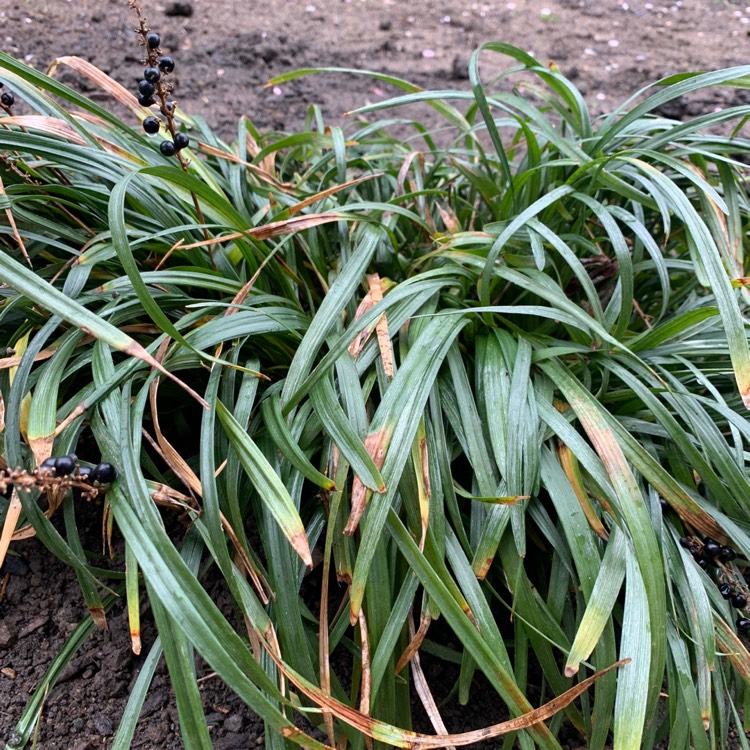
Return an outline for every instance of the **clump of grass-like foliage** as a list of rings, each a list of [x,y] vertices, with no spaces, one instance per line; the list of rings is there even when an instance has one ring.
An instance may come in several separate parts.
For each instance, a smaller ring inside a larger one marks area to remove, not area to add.
[[[740,106],[679,123],[652,114],[661,104],[704,86],[747,85],[750,67],[673,77],[604,118],[592,122],[581,95],[567,79],[515,48],[492,42],[471,58],[471,91],[426,92],[387,76],[405,95],[358,114],[425,101],[444,119],[451,145],[439,148],[418,121],[419,142],[390,136],[385,123],[360,121],[345,134],[312,111],[308,129],[295,135],[261,134],[243,118],[235,144],[225,145],[197,118],[175,113],[192,142],[185,172],[135,127],[45,75],[0,54],[0,77],[17,98],[14,110],[0,118],[0,346],[9,350],[0,371],[4,407],[3,454],[9,472],[30,472],[47,457],[75,451],[85,465],[81,440],[119,470],[105,500],[125,543],[126,579],[122,587],[137,635],[139,597],[146,592],[160,633],[131,695],[112,748],[129,748],[142,702],[162,651],[174,686],[185,748],[211,747],[196,683],[193,648],[266,724],[266,746],[382,743],[405,747],[456,746],[513,731],[521,747],[555,748],[563,717],[581,732],[589,748],[638,748],[668,737],[670,748],[725,748],[732,727],[744,738],[750,657],[734,623],[743,617],[717,586],[743,596],[750,549],[748,290],[745,250],[750,219],[745,166],[750,143],[738,135],[750,108]],[[73,492],[38,505],[39,488],[29,482],[0,503],[1,554],[14,534],[31,532],[76,571],[89,612],[21,716],[10,748],[25,746],[45,692],[114,600],[87,562],[78,534]],[[418,661],[422,649],[460,663],[459,695],[470,701],[474,673],[482,672],[513,720],[484,732],[450,736]],[[197,575],[213,565],[225,579],[240,619],[224,618]],[[58,60],[94,80],[142,119],[149,113],[132,96],[83,60]],[[488,88],[479,79],[479,55],[507,54],[516,66]],[[192,524],[183,544],[166,534],[161,514],[185,510]],[[424,704],[437,736],[411,733],[410,692]],[[294,727],[297,710],[321,727],[323,742]],[[302,582],[317,550],[320,597]],[[439,617],[452,638],[432,641],[430,625]],[[531,681],[547,707],[535,712],[527,696]],[[706,558],[706,535],[727,552]],[[64,530],[48,518],[58,506],[66,511]],[[501,85],[510,74],[524,78],[523,90]]]

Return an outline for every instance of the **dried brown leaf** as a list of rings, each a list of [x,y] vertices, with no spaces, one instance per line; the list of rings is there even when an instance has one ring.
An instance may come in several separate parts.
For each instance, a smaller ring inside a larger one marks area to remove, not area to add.
[[[409,614],[410,636],[411,640],[400,657],[394,669],[394,674],[398,675],[407,664],[414,658],[418,656],[418,652],[426,635],[432,621],[431,617],[422,614],[420,620],[420,626],[418,631],[414,632],[413,617]]]
[[[558,453],[563,470],[578,500],[584,514],[589,524],[595,533],[605,541],[608,541],[610,535],[597,515],[582,483],[580,473],[570,448],[563,443],[559,443],[558,448]]]
[[[330,196],[361,183],[375,178],[382,175],[379,173],[374,173],[342,183],[308,197],[287,209],[290,216],[295,215],[305,208]]]
[[[103,91],[109,94],[117,101],[138,116],[144,116],[150,113],[148,109],[141,106],[135,96],[124,87],[90,62],[78,56],[62,56],[55,59],[48,68],[48,75],[52,77],[59,66],[63,65],[68,67],[88,79]]]
[[[371,495],[372,491],[355,475],[353,482],[351,496],[351,512],[343,533],[349,535],[354,534]],[[393,428],[384,429],[378,432],[367,435],[364,442],[365,448],[371,456],[377,468],[381,469],[384,461],[387,449],[392,437]],[[385,486],[378,491],[385,492]]]
[[[451,746],[464,746],[528,728],[551,718],[575,700],[599,679],[614,669],[629,663],[630,659],[621,660],[589,677],[542,706],[513,719],[481,729],[457,734],[429,735],[398,728],[372,718],[324,693],[304,679],[274,654],[269,654],[277,666],[299,690],[323,709],[331,711],[341,720],[369,737],[397,747],[426,749],[431,748],[447,748]]]
[[[410,661],[415,690],[435,731],[439,735],[449,735],[447,728],[443,721],[422,668],[418,651],[415,651]],[[410,613],[408,620],[409,632],[413,644],[419,636],[419,632],[415,633],[413,617]],[[455,750],[455,746],[449,745],[446,750]],[[422,623],[419,630],[422,631]]]
[[[212,156],[244,166],[249,171],[259,179],[279,190],[285,192],[291,192],[294,186],[289,183],[283,183],[274,178],[272,172],[267,171],[264,167],[260,167],[244,160],[233,154],[224,150],[214,147],[200,141],[198,147],[202,152]]]
[[[12,492],[10,502],[6,512],[5,518],[0,536],[0,567],[2,567],[4,560],[11,542],[14,536],[15,528],[21,513],[22,505],[18,497],[17,490],[14,488]]]

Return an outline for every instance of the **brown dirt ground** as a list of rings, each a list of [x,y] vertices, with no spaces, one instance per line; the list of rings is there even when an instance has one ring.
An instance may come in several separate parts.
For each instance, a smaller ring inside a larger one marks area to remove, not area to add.
[[[362,76],[316,76],[273,88],[263,88],[270,77],[300,67],[335,66],[375,70],[404,77],[426,88],[464,88],[468,57],[479,44],[491,40],[510,42],[534,54],[541,62],[553,61],[582,89],[595,113],[610,110],[641,86],[675,72],[726,67],[745,63],[750,46],[750,0],[672,0],[524,0],[484,2],[461,0],[301,0],[266,2],[252,0],[187,0],[146,4],[149,20],[177,61],[175,94],[184,110],[203,117],[226,138],[233,137],[239,115],[249,115],[260,128],[293,129],[300,126],[311,103],[320,105],[326,117],[339,122],[345,110],[392,95],[387,86]],[[0,5],[0,38],[3,50],[44,70],[56,56],[81,55],[130,88],[141,68],[132,15],[124,0],[5,0]],[[693,103],[688,114],[725,104],[721,93]],[[503,68],[508,61],[488,52],[484,63],[489,74]],[[192,10],[191,16],[166,16],[182,5]],[[74,82],[74,74],[67,73],[64,80]]]
[[[491,2],[456,0],[317,0],[261,3],[253,0],[185,0],[181,3],[154,3],[147,8],[150,24],[177,60],[175,95],[186,112],[200,115],[226,139],[232,139],[239,115],[248,114],[258,127],[293,130],[301,125],[311,104],[319,104],[330,122],[343,122],[346,110],[393,95],[387,86],[360,76],[316,76],[273,88],[263,88],[268,78],[299,67],[336,66],[370,69],[401,76],[427,88],[467,88],[466,67],[471,50],[485,41],[500,40],[517,44],[544,62],[553,61],[580,87],[595,114],[610,110],[646,83],[675,72],[725,67],[747,62],[750,0],[688,0],[669,2],[634,0],[523,0]],[[85,612],[74,576],[34,541],[15,546],[17,554],[0,573],[0,741],[8,741],[27,700],[62,643]],[[81,55],[130,88],[141,71],[132,15],[124,0],[4,0],[0,5],[0,45],[3,50],[44,70],[57,55]],[[109,631],[95,633],[66,670],[62,682],[46,697],[37,745],[45,750],[90,750],[109,747],[130,688],[143,661],[129,652],[127,618],[120,605],[109,615]],[[263,728],[215,679],[201,683],[206,710],[217,750],[263,746]],[[164,668],[156,676],[133,747],[170,749],[182,747]],[[460,705],[445,716],[451,730],[475,728],[490,718],[497,722],[497,707],[484,702],[473,715]],[[680,117],[727,105],[735,94],[717,91],[687,102],[677,102],[665,115]],[[456,677],[436,673],[436,693],[445,694]],[[488,75],[505,64],[496,56],[486,55]],[[177,5],[188,6],[192,15],[169,15]],[[64,81],[87,88],[70,73],[63,73]],[[154,632],[146,622],[145,646],[153,642]]]

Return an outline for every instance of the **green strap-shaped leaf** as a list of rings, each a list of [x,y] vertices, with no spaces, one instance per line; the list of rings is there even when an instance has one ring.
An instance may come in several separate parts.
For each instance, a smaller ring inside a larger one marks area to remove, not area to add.
[[[56,419],[59,388],[68,362],[82,336],[81,331],[73,330],[64,336],[62,342],[52,358],[44,367],[43,373],[39,375],[29,410],[27,434],[30,445],[39,440],[48,440],[51,445],[57,424]]]
[[[142,360],[151,366],[163,371],[161,365],[139,344],[132,338],[79,303],[62,293],[31,270],[4,253],[0,251],[0,275],[5,283],[12,287],[22,295],[41,307],[57,315],[82,331],[103,341],[119,351]]]
[[[625,575],[625,558],[627,550],[627,542],[624,534],[615,526],[612,531],[608,545],[592,590],[565,665],[565,674],[570,675],[577,673],[581,662],[587,659],[599,641],[609,619],[620,592]]]
[[[672,690],[679,691],[680,697],[684,704],[684,711],[680,711],[675,718],[675,723],[686,723],[689,727],[692,738],[691,748],[695,750],[709,750],[710,746],[704,725],[701,716],[701,709],[693,679],[690,658],[685,641],[677,632],[673,624],[669,621],[667,635],[671,656],[678,679],[677,683]]]
[[[617,437],[607,421],[604,410],[600,404],[567,369],[555,361],[547,361],[538,364],[557,385],[569,402],[606,468],[616,494],[626,527],[636,555],[639,574],[642,578],[653,637],[649,642],[651,651],[648,662],[652,671],[649,681],[648,705],[649,715],[653,714],[657,701],[666,658],[666,640],[664,634],[666,626],[666,600],[664,586],[664,568],[660,549],[655,536],[648,509]]]
[[[203,522],[197,520],[194,525],[203,535],[205,543],[227,582],[235,600],[243,608],[243,613],[260,632],[268,632],[272,622],[257,595],[246,580],[246,571],[239,572],[233,563],[227,543],[227,536],[222,517],[220,495],[217,484],[216,467],[217,454],[216,443],[216,409],[205,409],[202,414],[201,435],[200,473],[203,504]],[[243,372],[243,381],[234,411],[243,421],[246,414],[245,409],[249,410],[258,383],[257,379]],[[229,503],[230,522],[239,543],[249,556],[250,550],[239,510]],[[215,367],[211,373],[204,397],[208,403],[216,403],[221,379],[229,370]],[[235,495],[236,487],[234,478],[231,482]],[[223,473],[227,474],[231,470],[229,464]],[[237,482],[241,468],[237,466]]]
[[[317,355],[327,336],[337,324],[341,312],[352,299],[354,293],[360,283],[378,245],[382,240],[382,232],[374,227],[365,226],[362,231],[362,236],[353,254],[329,290],[317,311],[302,341],[299,345],[288,371],[281,397],[283,408],[288,409],[297,399],[297,392],[315,365]]]
[[[125,222],[125,202],[131,182],[142,176],[142,172],[135,172],[126,176],[115,185],[110,196],[108,207],[108,217],[114,246],[121,264],[126,273],[143,308],[160,329],[181,344],[202,358],[215,364],[230,366],[232,364],[197,349],[190,344],[165,313],[150,293],[143,279],[131,249]],[[144,170],[145,173],[157,171],[153,170]],[[163,369],[159,364],[159,369]]]
[[[349,68],[331,67],[321,67],[317,68],[299,68],[271,79],[270,84],[278,84],[287,82],[306,75],[324,73],[358,75],[367,76],[413,94],[418,94],[423,91],[420,87],[398,77],[380,72]],[[472,128],[459,110],[443,101],[433,103],[435,109],[463,132],[468,131]],[[361,110],[354,110],[351,114],[355,113]],[[256,160],[263,158],[258,156]]]
[[[283,416],[279,396],[275,394],[262,402],[261,407],[266,426],[272,439],[289,462],[314,484],[328,491],[335,489],[335,483],[315,468],[295,440]]]
[[[607,117],[597,134],[597,138],[587,145],[587,152],[594,154],[604,150],[620,132],[668,102],[701,88],[721,85],[750,74],[750,66],[739,66],[718,71],[698,74],[689,73],[680,78],[666,78],[656,84],[636,93],[626,104],[641,96],[645,90],[657,85],[667,86],[643,101],[626,113],[621,110],[616,111]]]
[[[593,649],[596,667],[606,666],[616,660],[615,630],[612,616],[605,617],[604,611],[612,611],[624,576],[624,562],[607,560],[607,565],[620,572],[620,583],[611,587],[616,590],[609,597],[596,590],[600,577],[602,588],[617,575],[611,571],[605,575],[597,535],[591,530],[576,493],[565,474],[557,456],[550,449],[543,449],[541,457],[541,479],[553,503],[575,566],[577,577],[586,606],[592,610],[585,610],[565,664],[565,674],[570,675],[579,668],[577,663],[587,658]],[[587,736],[588,747],[594,750],[602,750],[608,739],[616,691],[616,676],[608,675],[597,683],[594,696],[595,700],[591,720],[591,728]],[[610,540],[606,554],[619,543]],[[594,629],[586,617],[599,621]],[[608,599],[613,602],[596,603],[594,595],[600,600]],[[613,533],[622,539],[622,534],[615,528]],[[595,614],[598,608],[602,614]]]
[[[276,520],[286,537],[308,567],[312,567],[312,560],[305,529],[294,503],[280,479],[262,452],[221,401],[217,400],[216,405],[217,414],[223,425],[229,439],[249,477],[256,489],[261,500]]]
[[[164,654],[175,696],[181,734],[185,750],[212,750],[213,745],[204,716],[200,692],[196,677],[194,649],[179,625],[180,612],[171,613],[152,591],[146,582],[149,593],[149,599],[163,647]],[[202,547],[194,530],[190,533],[183,550],[185,561],[195,575],[198,572]]]
[[[374,499],[366,517],[353,577],[350,604],[350,620],[356,621],[364,595],[364,590],[373,556],[387,518],[388,511],[398,491],[398,483],[405,465],[411,454],[411,446],[436,376],[450,345],[468,321],[458,316],[443,316],[430,320],[414,341],[406,358],[384,396],[372,421],[369,438],[376,437],[380,442],[379,448],[385,455],[381,472],[386,488],[385,492]]]
[[[141,710],[162,655],[161,639],[157,637],[152,646],[146,658],[141,665],[135,682],[131,690],[110,750],[130,750],[136,729]]]
[[[323,427],[364,485],[373,490],[382,492],[386,487],[380,472],[348,418],[336,397],[333,386],[328,376],[323,376],[310,392],[310,399]]]
[[[626,554],[626,589],[620,648],[620,659],[630,658],[631,662],[623,667],[618,675],[618,685],[615,705],[613,750],[641,750],[649,700],[651,672],[651,642],[654,634],[646,587],[636,558],[631,554]],[[661,633],[658,637],[664,639],[665,634]],[[659,680],[657,690],[662,686]]]
[[[719,310],[729,346],[729,351],[739,391],[745,406],[750,410],[750,348],[744,322],[737,298],[737,293],[732,287],[730,278],[722,262],[719,250],[705,222],[693,206],[685,193],[666,176],[646,162],[635,159],[625,159],[638,167],[668,196],[673,205],[675,212],[684,223],[689,235],[693,240],[706,273]]]
[[[502,664],[503,654],[507,665],[507,655],[504,648],[493,648],[493,642],[488,642],[470,620],[449,591],[444,581],[440,578],[421,552],[396,513],[391,508],[388,515],[388,531],[425,589],[437,603],[453,630],[470,653],[498,693],[508,705],[513,716],[530,710],[530,703],[517,685],[508,667]],[[560,748],[545,724],[537,724],[527,730],[534,738],[540,748]]]
[[[511,221],[492,245],[488,253],[481,276],[480,299],[483,305],[488,306],[490,302],[490,282],[496,260],[505,245],[530,219],[534,218],[546,208],[565,196],[574,192],[572,187],[564,185],[551,191],[525,209]]]
[[[152,591],[170,612],[179,612],[179,626],[192,644],[200,646],[200,653],[234,691],[277,732],[288,731],[291,741],[319,750],[325,750],[323,745],[296,729],[274,704],[274,700],[284,700],[277,687],[254,659],[245,642],[236,633],[192,574],[165,533],[147,490],[132,443],[129,421],[132,413],[141,418],[147,392],[143,390],[131,404],[129,384],[125,384],[120,425],[111,425],[118,432],[123,483],[114,483],[108,493],[116,520],[126,540],[132,547]],[[117,446],[111,436],[103,436],[104,443]]]

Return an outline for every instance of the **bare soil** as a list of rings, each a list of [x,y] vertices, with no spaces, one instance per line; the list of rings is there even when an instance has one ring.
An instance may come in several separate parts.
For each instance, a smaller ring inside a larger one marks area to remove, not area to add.
[[[311,105],[318,104],[330,123],[345,123],[345,111],[392,96],[396,91],[370,78],[352,75],[320,75],[265,89],[269,78],[297,68],[331,66],[374,70],[402,77],[426,88],[467,89],[466,70],[470,53],[484,41],[500,40],[518,45],[544,62],[552,61],[581,88],[595,114],[611,110],[645,84],[677,72],[720,68],[745,63],[749,52],[750,0],[688,0],[669,2],[634,0],[523,0],[491,2],[460,0],[324,0],[260,2],[256,0],[185,0],[147,5],[148,20],[177,61],[175,97],[188,113],[200,115],[227,140],[234,138],[238,116],[247,114],[260,129],[296,129],[302,125]],[[19,545],[0,573],[0,742],[8,741],[30,695],[69,634],[86,612],[75,576],[33,540]],[[0,48],[44,70],[59,55],[81,55],[131,89],[142,72],[133,16],[124,0],[4,0],[0,5]],[[46,750],[90,750],[108,747],[143,659],[130,652],[126,612],[118,604],[109,615],[109,630],[96,632],[81,649],[43,705],[37,746]],[[217,750],[263,746],[263,725],[199,665],[205,707]],[[166,673],[161,666],[154,680],[133,747],[170,749],[182,747]],[[470,710],[451,703],[443,716],[451,732],[498,720],[496,701],[484,701]],[[672,104],[663,114],[680,118],[736,103],[738,94],[726,89]],[[429,665],[438,698],[446,696],[456,677]],[[508,61],[487,53],[485,67],[488,76],[502,69]],[[90,84],[65,71],[60,78],[85,90]],[[156,635],[146,619],[144,634],[144,654]],[[88,93],[105,103],[107,97],[89,88]],[[573,736],[567,746],[580,746]]]
[[[745,63],[750,46],[750,0],[652,0],[504,0],[489,2],[462,0],[302,0],[263,2],[255,0],[185,0],[145,4],[150,24],[177,60],[175,96],[186,111],[200,115],[226,138],[232,139],[239,115],[248,115],[260,128],[299,129],[311,104],[317,104],[332,122],[342,122],[345,111],[393,95],[388,86],[363,76],[319,75],[275,87],[263,88],[271,77],[296,68],[334,66],[373,70],[400,76],[426,88],[464,88],[469,54],[484,41],[503,40],[529,51],[543,62],[552,61],[578,85],[595,112],[609,111],[644,85],[672,73],[727,67]],[[3,50],[44,70],[59,55],[79,55],[89,60],[123,84],[133,89],[141,67],[133,17],[124,0],[5,0],[0,6],[0,36]],[[728,104],[734,94],[717,92],[685,105],[688,115]],[[490,74],[506,67],[508,60],[487,52],[484,66]],[[75,83],[75,75],[66,73],[65,81]],[[679,104],[672,114],[682,115]]]

